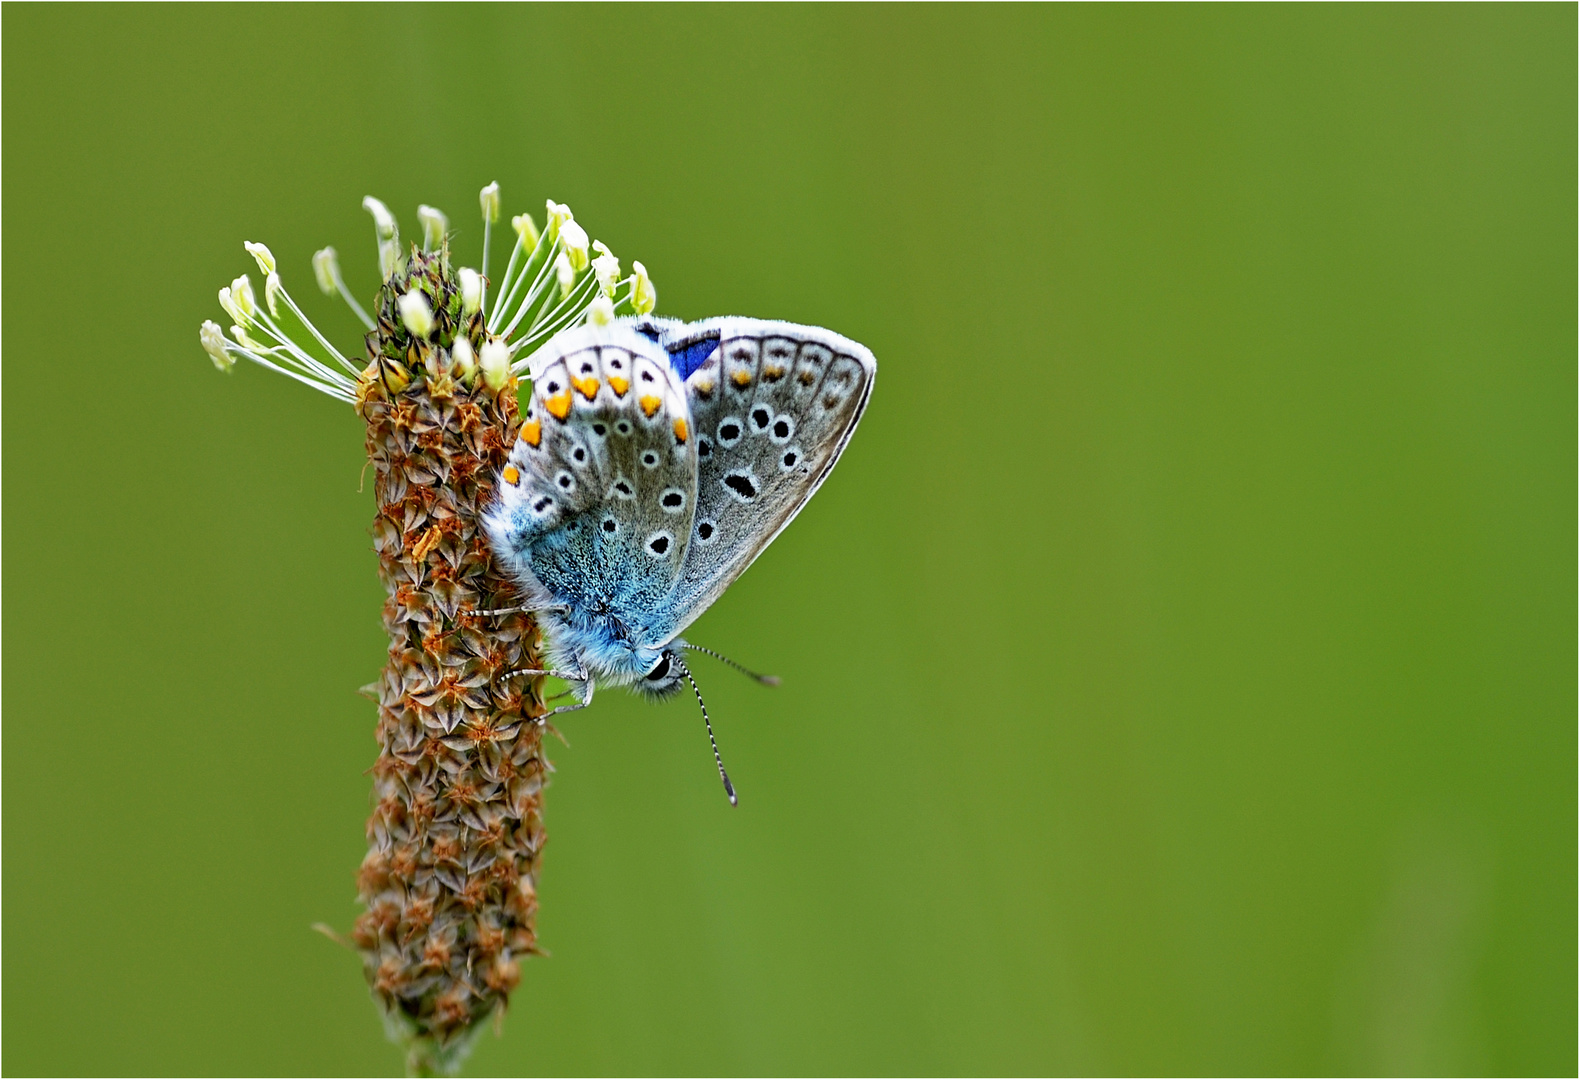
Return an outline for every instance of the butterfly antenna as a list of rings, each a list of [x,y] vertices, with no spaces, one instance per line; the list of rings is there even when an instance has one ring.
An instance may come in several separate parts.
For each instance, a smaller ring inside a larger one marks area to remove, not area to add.
[[[702,646],[685,643],[684,648],[691,650],[701,652],[711,656],[732,667],[763,685],[774,686],[780,685],[780,679],[776,676],[759,674],[734,661],[720,653]]]
[[[721,779],[731,805],[738,805],[736,793],[724,767],[711,726],[707,710],[699,687],[684,661],[679,661],[680,670],[685,675],[695,694],[704,719],[705,725]]]

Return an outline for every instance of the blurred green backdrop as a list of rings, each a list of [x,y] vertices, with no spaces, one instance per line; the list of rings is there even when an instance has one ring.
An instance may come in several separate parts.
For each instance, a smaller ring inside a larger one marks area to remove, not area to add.
[[[14,1073],[353,1073],[397,1070],[353,959],[307,927],[351,922],[372,758],[373,706],[355,695],[384,657],[359,424],[349,409],[253,367],[219,376],[197,345],[217,288],[251,267],[240,242],[266,240],[324,325],[354,344],[355,323],[313,290],[309,254],[332,242],[364,296],[375,279],[364,193],[387,199],[412,234],[419,201],[450,212],[462,258],[477,261],[476,190],[499,179],[508,213],[567,200],[596,237],[651,268],[665,315],[740,313],[825,324],[869,344],[883,367],[871,408],[841,467],[803,515],[692,635],[786,680],[767,692],[718,667],[702,674],[743,807],[725,806],[694,706],[603,694],[556,748],[540,931],[553,958],[530,962],[501,1039],[483,1039],[472,1073],[1574,1073],[1576,1062],[1576,8],[1442,8],[14,7],[4,18],[5,452],[4,1068]]]

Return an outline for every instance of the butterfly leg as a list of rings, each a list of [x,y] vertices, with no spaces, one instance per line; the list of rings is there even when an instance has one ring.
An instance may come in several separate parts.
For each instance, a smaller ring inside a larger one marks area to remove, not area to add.
[[[537,606],[519,605],[511,607],[491,609],[473,609],[463,613],[466,614],[480,616],[494,616],[521,613],[551,613],[558,614],[570,610],[562,605]]]
[[[588,678],[584,673],[563,671],[548,669],[538,669],[524,668],[509,671],[498,677],[502,679],[507,679],[517,676],[543,676],[559,678],[569,682],[582,682]]]
[[[570,705],[559,706],[551,710],[538,719],[539,724],[545,723],[549,717],[563,713],[580,710],[590,705],[593,699],[595,684],[592,676],[588,674],[585,678],[585,694],[581,701]]]

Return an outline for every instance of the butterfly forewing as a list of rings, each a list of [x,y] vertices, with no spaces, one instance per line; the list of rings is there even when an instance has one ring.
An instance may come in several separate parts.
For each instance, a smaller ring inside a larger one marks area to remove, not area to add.
[[[626,326],[588,327],[559,336],[532,360],[532,389],[521,432],[502,477],[499,500],[486,521],[496,552],[535,602],[547,600],[639,625],[672,589],[687,551],[696,499],[696,445],[682,385],[662,349]]]
[[[678,634],[735,579],[794,517],[834,466],[863,411],[874,380],[876,362],[864,347],[820,328],[727,317],[683,328],[688,342],[717,330],[719,346],[687,376],[685,386],[695,427],[698,458],[697,508],[689,546],[669,603],[674,624],[668,631]],[[697,347],[688,344],[685,351],[694,357]]]

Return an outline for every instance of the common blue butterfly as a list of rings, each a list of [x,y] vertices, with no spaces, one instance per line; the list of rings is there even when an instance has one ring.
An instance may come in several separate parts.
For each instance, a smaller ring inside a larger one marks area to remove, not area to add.
[[[682,653],[692,647],[679,636],[741,574],[796,515],[833,469],[865,409],[875,379],[876,363],[868,349],[827,329],[729,316],[694,323],[639,317],[564,331],[536,353],[529,366],[532,387],[518,440],[498,478],[497,496],[482,522],[498,559],[519,587],[524,608],[537,612],[551,668],[515,673],[564,677],[580,692],[580,700],[554,713],[586,707],[597,684],[626,685],[652,697],[678,692],[683,678],[697,689]],[[732,805],[737,799],[714,742],[715,760]]]

